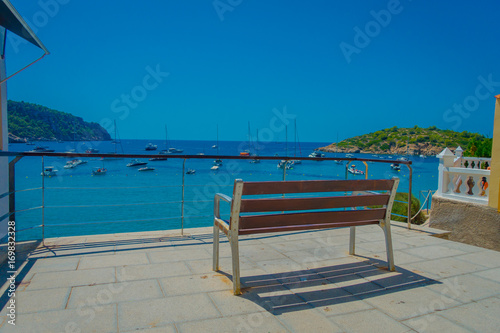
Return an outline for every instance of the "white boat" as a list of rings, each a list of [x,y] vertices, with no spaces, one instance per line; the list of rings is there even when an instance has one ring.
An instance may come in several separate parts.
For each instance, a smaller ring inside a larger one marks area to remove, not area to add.
[[[181,153],[184,151],[181,149],[179,149],[171,147],[172,148],[168,148],[167,152],[170,154],[174,154]]]
[[[168,158],[166,157],[157,157],[155,158],[150,158],[149,161],[161,161],[168,160]],[[160,155],[165,155],[168,154],[164,151],[161,151],[157,154]]]
[[[188,169],[186,173],[187,174],[195,174],[196,172],[196,170],[192,169]]]
[[[281,160],[276,167],[281,169],[286,168],[287,170],[292,169],[293,169],[293,162],[291,161]]]
[[[426,158],[426,156],[422,154],[418,156],[421,158]]]
[[[94,148],[88,148],[85,152],[89,154],[94,153],[99,153],[99,150]]]
[[[353,158],[354,156],[355,155],[348,153],[350,154],[346,154],[346,157],[349,158]]]
[[[157,145],[153,145],[152,143],[148,143],[145,148],[146,151],[152,151],[157,150]]]
[[[325,156],[325,154],[320,152],[321,151],[313,151],[310,155],[309,153],[309,157],[314,158],[324,158]]]
[[[51,177],[52,176],[56,176],[58,171],[59,170],[54,169],[54,167],[52,166],[49,166],[45,167],[43,172],[40,174],[43,176],[47,176]]]
[[[153,171],[156,169],[152,167],[142,167],[144,168],[139,168],[138,171]]]
[[[409,161],[409,159],[405,157],[400,157],[398,158],[397,159],[397,160],[402,161]]]
[[[219,148],[218,147],[217,145],[214,145],[210,148],[215,149]]]
[[[340,160],[335,160],[333,161],[337,164],[342,164],[342,161]]]
[[[97,168],[93,168],[92,173],[93,176],[97,176],[104,175],[107,173],[107,169],[103,168],[105,167],[99,168],[101,167],[95,167]]]
[[[210,169],[215,171],[218,170],[219,170],[220,166],[218,165],[213,165]]]
[[[147,165],[147,162],[141,161],[137,159],[132,159],[134,160],[130,160],[132,161],[125,166],[130,167],[134,167],[136,166]]]
[[[65,165],[64,164],[64,169],[71,169],[76,167],[76,166],[73,161],[67,161]]]
[[[348,172],[355,175],[364,175],[364,171],[357,169],[356,169],[355,165],[351,165],[348,169]]]
[[[400,171],[400,165],[398,163],[394,163],[390,165],[393,170],[396,171]]]

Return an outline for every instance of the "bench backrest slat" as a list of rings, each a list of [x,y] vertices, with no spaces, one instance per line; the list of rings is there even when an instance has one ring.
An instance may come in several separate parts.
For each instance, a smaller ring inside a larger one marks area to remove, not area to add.
[[[368,194],[370,195],[347,196],[325,197],[295,198],[244,199],[241,200],[240,212],[261,212],[284,211],[311,210],[340,208],[347,207],[372,206],[379,205],[387,205],[389,198],[389,194]]]
[[[385,218],[386,210],[385,208],[374,208],[374,209],[342,211],[326,211],[299,213],[273,214],[258,215],[244,216],[240,216],[239,223],[239,229],[249,229],[299,225],[318,224],[347,222],[366,221],[373,221],[373,223],[378,223],[381,219]]]
[[[344,191],[364,191],[387,190],[391,190],[395,180],[390,179],[388,180],[323,180],[301,181],[280,181],[258,182],[252,182],[244,183],[243,195],[259,195],[276,194],[299,193],[329,192]]]

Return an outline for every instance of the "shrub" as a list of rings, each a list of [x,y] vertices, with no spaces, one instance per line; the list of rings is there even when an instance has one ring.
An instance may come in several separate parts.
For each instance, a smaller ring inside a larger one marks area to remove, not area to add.
[[[392,213],[395,214],[407,216],[407,211],[408,193],[398,192],[396,195],[395,200],[402,201],[406,203],[395,202],[392,209]],[[420,208],[420,200],[413,195],[412,197],[411,210],[411,214],[412,218],[419,210]],[[411,222],[418,225],[425,223],[425,218],[421,211]],[[403,222],[407,222],[407,219],[402,217],[396,216],[392,216],[391,220]]]

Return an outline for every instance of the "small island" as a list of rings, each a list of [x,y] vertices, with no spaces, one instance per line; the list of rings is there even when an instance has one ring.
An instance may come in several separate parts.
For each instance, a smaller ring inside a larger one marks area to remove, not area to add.
[[[371,133],[347,139],[318,149],[325,152],[386,154],[407,155],[415,155],[434,156],[438,154],[445,148],[455,148],[460,146],[465,150],[464,154],[467,156],[491,157],[492,139],[477,133],[471,133],[466,131],[460,132],[449,130],[442,130],[434,126],[426,128],[421,128],[417,126],[410,128],[399,128],[395,126],[394,127],[381,130]]]
[[[9,143],[23,143],[31,141],[55,141],[59,140],[66,141],[108,141],[112,139],[109,134],[100,124],[93,122],[87,122],[82,119],[71,114],[51,109],[41,105],[30,103],[13,101],[8,100],[8,129]]]

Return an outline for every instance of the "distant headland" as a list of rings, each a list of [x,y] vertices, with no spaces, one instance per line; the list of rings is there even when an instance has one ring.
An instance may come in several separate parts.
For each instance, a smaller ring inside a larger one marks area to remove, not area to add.
[[[30,141],[55,141],[59,140],[68,141],[107,141],[112,139],[109,134],[100,124],[93,122],[87,122],[80,118],[67,113],[51,109],[41,105],[30,103],[13,101],[8,100],[8,129],[9,143],[22,143]]]
[[[467,156],[491,157],[492,139],[487,138],[483,135],[476,133],[471,133],[466,131],[460,132],[439,129],[434,126],[423,128],[416,126],[412,128],[400,128],[394,127],[385,129],[371,133],[347,139],[318,149],[327,152],[358,153],[386,154],[409,155],[422,155],[429,156],[438,154],[445,148],[456,148],[460,145],[464,150]]]

